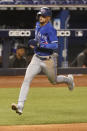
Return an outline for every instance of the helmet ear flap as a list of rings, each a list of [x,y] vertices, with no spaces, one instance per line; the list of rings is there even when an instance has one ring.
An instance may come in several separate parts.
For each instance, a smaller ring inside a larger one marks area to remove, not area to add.
[[[38,13],[37,12],[36,19],[37,20],[39,20],[39,17],[42,15]]]

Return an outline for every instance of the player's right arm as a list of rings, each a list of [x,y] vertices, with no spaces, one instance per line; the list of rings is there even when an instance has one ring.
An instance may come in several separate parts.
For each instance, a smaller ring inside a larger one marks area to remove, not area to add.
[[[39,22],[36,23],[35,34],[35,38],[34,39],[30,39],[28,42],[28,46],[32,48],[35,48],[37,46],[38,42],[36,38],[37,35],[36,34],[39,23]]]
[[[32,48],[36,47],[38,42],[36,42],[38,41],[34,39],[30,39],[28,42],[28,46]]]

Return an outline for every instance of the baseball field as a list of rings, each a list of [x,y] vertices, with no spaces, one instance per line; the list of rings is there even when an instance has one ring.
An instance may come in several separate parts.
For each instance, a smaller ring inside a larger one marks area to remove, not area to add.
[[[59,131],[87,131],[87,101],[87,75],[76,75],[74,76],[75,82],[75,88],[73,91],[69,91],[66,85],[64,84],[60,84],[55,86],[51,85],[45,76],[40,76],[38,75],[32,82],[29,94],[28,95],[26,103],[25,101],[25,106],[23,112],[24,113],[20,116],[13,111],[11,109],[11,104],[14,102],[18,103],[17,102],[18,97],[20,90],[19,86],[20,87],[22,83],[24,77],[22,76],[18,76],[14,77],[10,76],[6,77],[0,77],[0,131],[54,131],[52,130]]]

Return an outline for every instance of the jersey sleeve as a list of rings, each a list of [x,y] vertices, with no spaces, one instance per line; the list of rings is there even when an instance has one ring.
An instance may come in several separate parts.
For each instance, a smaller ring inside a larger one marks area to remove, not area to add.
[[[50,28],[52,29],[49,29],[48,34],[49,39],[49,43],[58,43],[58,39],[56,31],[54,28]]]
[[[37,40],[37,31],[39,26],[39,22],[36,22],[35,33],[35,38],[33,39]]]
[[[55,50],[58,48],[58,39],[56,34],[56,30],[53,28],[49,28],[48,33],[48,41],[49,39],[48,44],[41,44],[41,47],[44,48]]]

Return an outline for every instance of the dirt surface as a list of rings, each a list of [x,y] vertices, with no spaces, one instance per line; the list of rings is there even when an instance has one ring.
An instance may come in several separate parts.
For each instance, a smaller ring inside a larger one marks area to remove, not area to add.
[[[57,124],[43,125],[33,125],[27,126],[29,125],[20,126],[22,125],[18,126],[2,126],[0,127],[0,131],[87,131],[87,124],[85,123],[80,123],[78,124]]]
[[[22,82],[24,78],[24,76],[0,76],[0,87],[3,88],[1,87],[5,88],[9,88],[7,87],[12,88],[17,87],[21,87]],[[31,84],[31,87],[63,87],[68,85],[62,84],[52,85],[48,80],[46,76],[42,75],[37,75],[33,80]],[[80,86],[84,87],[83,86],[87,87],[87,75],[74,75],[75,87],[82,87]]]
[[[16,126],[0,126],[0,131],[87,131],[87,123],[79,123],[77,124],[58,124],[42,125],[26,125],[20,126],[22,125]],[[10,87],[9,88],[21,87],[22,82],[24,78],[24,76],[0,76],[0,87],[6,88]],[[43,76],[39,75],[37,76],[36,76],[34,80],[32,82],[31,87],[59,87],[68,86],[64,84],[59,84],[55,85],[55,86],[50,83],[46,77],[47,76],[41,75]],[[75,84],[75,88],[83,86],[87,87],[87,75],[75,75],[74,78]]]

